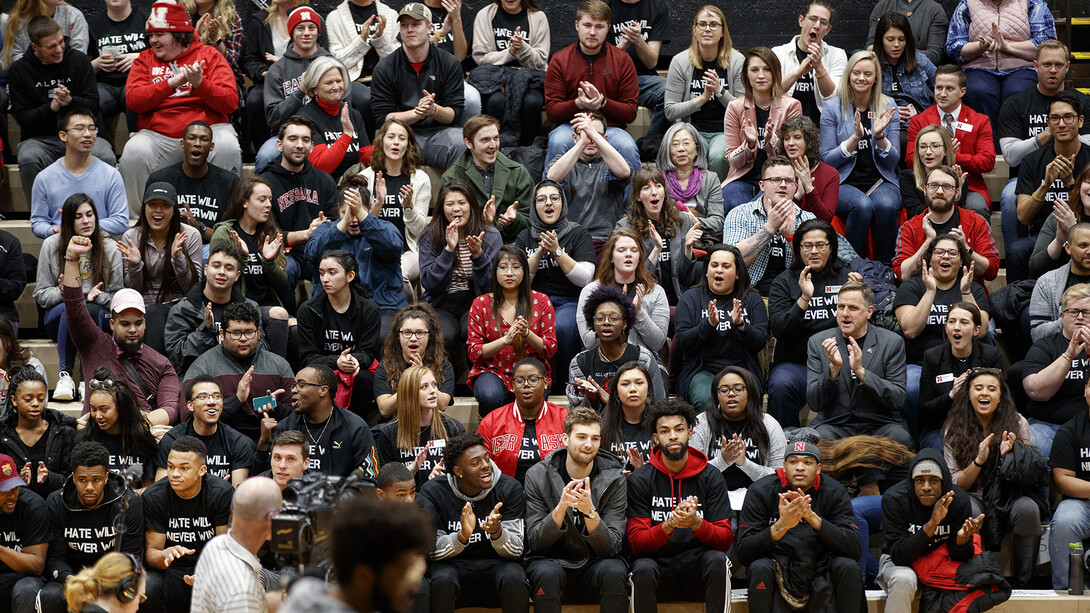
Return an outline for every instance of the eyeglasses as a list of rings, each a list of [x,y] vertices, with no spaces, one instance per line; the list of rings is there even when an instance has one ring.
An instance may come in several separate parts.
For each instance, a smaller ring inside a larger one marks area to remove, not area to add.
[[[1049,115],[1047,120],[1051,123],[1056,124],[1062,123],[1067,125],[1071,125],[1075,123],[1079,116],[1075,114],[1066,114],[1064,115]]]
[[[718,22],[712,22],[700,21],[695,24],[695,28],[702,30],[717,30],[723,25]]]
[[[953,185],[938,183],[927,183],[926,186],[929,189],[933,191],[937,191],[941,190],[945,193],[949,193],[953,192],[957,189],[957,185]]]
[[[497,272],[504,273],[509,272],[516,273],[524,271],[522,265],[500,265],[496,267]]]
[[[606,324],[604,323],[615,324],[620,323],[624,318],[620,316],[595,316],[593,320],[595,324]]]
[[[717,388],[718,393],[725,396],[732,394],[738,396],[746,392],[747,388],[745,384],[740,383],[733,385],[722,385]]]
[[[932,253],[936,256],[940,258],[947,257],[951,258],[955,258],[960,256],[960,251],[956,249],[934,249]]]
[[[258,329],[243,330],[226,330],[225,335],[233,340],[249,339],[255,337],[258,333]]]
[[[429,331],[425,330],[400,330],[399,333],[402,338],[406,339],[419,338],[423,338],[428,336]]]
[[[1086,319],[1090,319],[1090,309],[1066,309],[1062,312],[1067,314],[1076,319],[1080,318]]]
[[[547,202],[558,203],[562,202],[562,196],[559,194],[550,194],[544,195],[537,195],[534,202],[543,204]]]
[[[309,382],[304,380],[295,380],[291,385],[292,388],[304,389],[308,387],[314,386],[313,387],[323,386],[326,384]]]
[[[108,379],[92,379],[88,384],[92,390],[109,392],[113,392],[115,385],[113,381]]]
[[[916,147],[922,152],[935,151],[939,151],[945,149],[945,145],[942,143],[938,143],[936,144],[920,144]]]
[[[771,177],[760,180],[773,185],[779,184],[780,185],[794,185],[797,180],[793,177]]]
[[[528,377],[514,377],[513,382],[515,387],[532,387],[536,386],[541,382],[545,380],[545,377],[535,375]]]
[[[671,148],[676,149],[680,149],[692,147],[696,144],[692,139],[685,139],[683,140],[674,142],[671,144]]]
[[[93,125],[81,125],[83,124],[66,129],[61,131],[75,133],[89,133],[94,134],[98,132],[98,128]]]
[[[821,18],[815,15],[811,15],[806,17],[808,21],[814,24],[820,23],[824,27],[829,27],[832,23],[827,19]]]
[[[192,400],[198,402],[207,402],[209,399],[219,401],[223,400],[223,395],[220,393],[202,393],[194,396]]]
[[[802,243],[800,246],[801,251],[806,252],[819,252],[823,251],[829,247],[830,243],[826,242],[818,242],[814,243]]]

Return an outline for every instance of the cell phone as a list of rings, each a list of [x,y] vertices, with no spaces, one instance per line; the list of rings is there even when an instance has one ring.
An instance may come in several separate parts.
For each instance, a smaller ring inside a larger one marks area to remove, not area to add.
[[[267,411],[271,411],[275,408],[276,400],[274,396],[269,395],[254,398],[253,403],[254,413],[262,413]]]
[[[866,193],[866,196],[870,197],[877,188],[883,183],[884,179],[880,179],[870,187]]]

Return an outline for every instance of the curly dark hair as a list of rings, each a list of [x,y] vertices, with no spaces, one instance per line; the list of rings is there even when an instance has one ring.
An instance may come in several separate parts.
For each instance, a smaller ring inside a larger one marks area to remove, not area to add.
[[[109,453],[105,446],[98,442],[94,441],[80,441],[75,444],[70,455],[70,464],[71,472],[75,472],[78,467],[94,467],[101,466],[108,470],[109,468]]]
[[[413,505],[379,499],[375,497],[357,496],[339,506],[333,517],[330,535],[332,545],[331,558],[334,571],[347,588],[352,588],[356,567],[363,566],[371,568],[374,576],[382,576],[384,569],[396,563],[404,553],[422,554],[434,542],[435,534],[430,520],[425,513]]]
[[[768,459],[769,439],[768,432],[764,425],[762,403],[763,395],[761,394],[757,378],[747,369],[736,366],[728,366],[717,373],[711,383],[711,394],[704,408],[704,417],[708,422],[711,434],[708,448],[704,452],[710,457],[714,452],[718,441],[729,432],[726,418],[719,405],[717,390],[723,378],[730,373],[741,378],[747,390],[747,404],[741,432],[742,438],[752,438],[758,447],[758,456],[757,463],[762,464]]]
[[[101,392],[113,396],[119,426],[121,431],[122,453],[139,459],[145,462],[153,461],[158,452],[158,445],[139,407],[136,394],[126,381],[121,376],[113,374],[106,367],[97,367],[93,375],[93,381],[88,384],[88,396]],[[77,433],[78,441],[93,441],[105,444],[108,436],[105,431],[93,424],[89,424]],[[97,381],[106,385],[110,389],[94,389],[92,384]]]
[[[447,440],[443,460],[444,468],[453,475],[453,469],[464,454],[471,448],[477,446],[486,447],[484,436],[476,432],[465,432]]]
[[[809,117],[803,115],[785,119],[781,125],[777,135],[780,140],[779,155],[787,156],[783,143],[785,136],[792,132],[801,132],[806,144],[805,154],[812,170],[816,169],[821,160],[820,147],[820,130]]]
[[[697,421],[696,411],[692,405],[678,398],[668,398],[648,407],[644,414],[643,429],[650,434],[657,432],[657,423],[662,418],[676,416],[682,417],[686,422],[689,428],[693,428]]]
[[[421,359],[422,365],[430,370],[436,378],[437,385],[441,386],[443,382],[443,371],[447,358],[441,330],[434,309],[426,302],[419,302],[403,308],[397,312],[385,339],[380,359],[387,376],[387,388],[396,392],[401,373],[411,365],[405,361],[400,343],[400,329],[407,319],[422,319],[428,330],[428,342]]]
[[[589,329],[594,330],[594,318],[597,310],[603,303],[614,303],[620,307],[625,317],[625,324],[622,332],[627,334],[631,325],[637,318],[636,310],[630,298],[617,287],[609,285],[599,285],[588,297],[583,308],[584,321]]]
[[[969,260],[969,256],[968,251],[965,245],[951,234],[942,234],[936,236],[930,243],[925,251],[923,261],[924,265],[930,266],[933,255],[937,244],[942,241],[951,241],[956,245],[962,265],[967,267]],[[958,267],[957,275],[960,279],[961,273],[961,267]]]
[[[830,254],[824,270],[831,276],[837,276],[845,265],[838,255],[839,239],[836,230],[829,222],[815,218],[804,222],[798,226],[792,240],[793,259],[789,269],[795,272],[800,272],[806,266],[801,249],[801,244],[805,234],[812,231],[821,231],[825,233],[829,246]]]
[[[1020,432],[1019,414],[1001,369],[975,368],[970,371],[964,383],[954,396],[947,418],[943,426],[944,447],[950,450],[959,469],[963,469],[976,459],[980,442],[990,434],[995,434],[991,445],[992,449],[987,462],[982,470],[982,476],[990,473],[1000,455],[998,449],[1003,432]],[[983,376],[992,376],[999,381],[1000,397],[987,431],[981,425],[970,400],[969,394],[976,379]]]
[[[222,317],[223,330],[226,330],[230,321],[247,322],[255,324],[260,330],[261,322],[260,312],[251,304],[247,302],[232,302],[225,307]]]

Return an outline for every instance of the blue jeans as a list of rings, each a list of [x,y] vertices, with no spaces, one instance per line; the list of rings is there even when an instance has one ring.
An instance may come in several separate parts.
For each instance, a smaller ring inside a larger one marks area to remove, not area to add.
[[[1001,225],[1004,242],[1008,283],[1030,278],[1028,266],[1037,237],[1029,235],[1029,228],[1018,220],[1017,209],[1016,178],[1012,178],[1004,186],[1001,196]]]
[[[904,415],[908,425],[909,430],[914,440],[918,440],[920,434],[919,421],[919,412],[918,407],[919,403],[920,383],[922,371],[922,366],[914,364],[906,364],[906,401],[904,407]]]
[[[884,180],[869,196],[857,188],[846,184],[841,184],[837,215],[845,219],[845,236],[857,252],[863,254],[867,252],[867,237],[873,223],[874,231],[874,259],[887,264],[892,261],[898,232],[898,217],[901,206],[900,186]]]
[[[800,426],[799,414],[801,407],[805,402],[807,369],[805,364],[799,364],[791,362],[779,362],[772,364],[769,376],[768,389],[768,405],[767,412],[784,428]]]
[[[998,126],[1002,102],[1022,91],[1037,85],[1037,74],[1031,67],[1014,70],[1004,75],[996,75],[982,69],[966,68],[967,86],[963,104],[988,116],[992,126]],[[1001,153],[999,139],[995,138],[996,153]]]
[[[862,552],[860,560],[860,566],[865,578],[873,578],[877,576],[879,568],[878,560],[869,549],[869,538],[871,534],[877,532],[881,523],[881,503],[882,497],[879,494],[852,498],[851,502],[856,519],[862,546]]]
[[[1049,458],[1052,444],[1056,433],[1062,424],[1054,424],[1042,421],[1032,418],[1026,418],[1033,438],[1032,443],[1045,458]]]
[[[1052,569],[1052,584],[1055,591],[1069,588],[1069,544],[1081,542],[1090,536],[1090,502],[1073,499],[1065,499],[1059,504],[1052,517],[1048,545]]]
[[[648,135],[663,135],[668,127],[664,112],[664,100],[666,79],[658,75],[638,75],[637,80],[639,89],[638,104],[650,109],[652,114],[648,131]]]
[[[269,164],[273,162],[280,153],[277,147],[278,136],[273,136],[268,139],[259,147],[255,157],[255,173],[259,173]]]
[[[615,127],[607,127],[605,135],[607,140],[624,158],[628,162],[633,176],[641,166],[638,150],[634,139],[625,130]],[[550,162],[557,156],[563,154],[574,146],[573,131],[570,123],[565,123],[552,130],[549,134],[545,162],[546,173]]]
[[[729,213],[732,209],[736,207],[754,200],[758,193],[760,193],[758,182],[738,179],[727,184],[722,188],[722,192],[724,203],[724,214]]]
[[[943,436],[941,430],[934,430],[923,434],[920,438],[920,442],[919,449],[935,449],[941,451],[943,450]]]
[[[577,322],[578,312],[577,305],[578,297],[563,297],[551,296],[550,300],[553,306],[557,343],[557,350],[553,360],[553,390],[558,394],[563,393],[566,385],[571,361],[583,348],[578,332]]]
[[[478,403],[478,412],[481,417],[487,416],[490,412],[514,401],[514,396],[502,379],[493,373],[486,372],[477,376],[472,383],[472,391]]]

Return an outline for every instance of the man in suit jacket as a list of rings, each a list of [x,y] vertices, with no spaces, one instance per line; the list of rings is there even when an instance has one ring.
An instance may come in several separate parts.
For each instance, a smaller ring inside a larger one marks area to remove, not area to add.
[[[913,442],[901,411],[906,399],[906,358],[904,342],[900,336],[885,329],[869,327],[868,321],[874,310],[874,293],[864,282],[848,281],[838,291],[837,328],[817,333],[809,339],[807,351],[807,402],[812,409],[820,413],[820,424],[815,427],[823,439],[833,439],[862,434],[885,436],[912,448]]]
[[[948,64],[937,67],[935,75],[935,90],[936,104],[924,110],[910,119],[907,135],[906,166],[912,169],[914,157],[916,136],[921,129],[928,125],[942,125],[947,127],[955,144],[955,162],[965,172],[969,173],[966,207],[988,220],[990,215],[991,201],[983,176],[994,169],[996,157],[992,126],[987,116],[961,104],[966,91],[966,75],[959,66]]]

